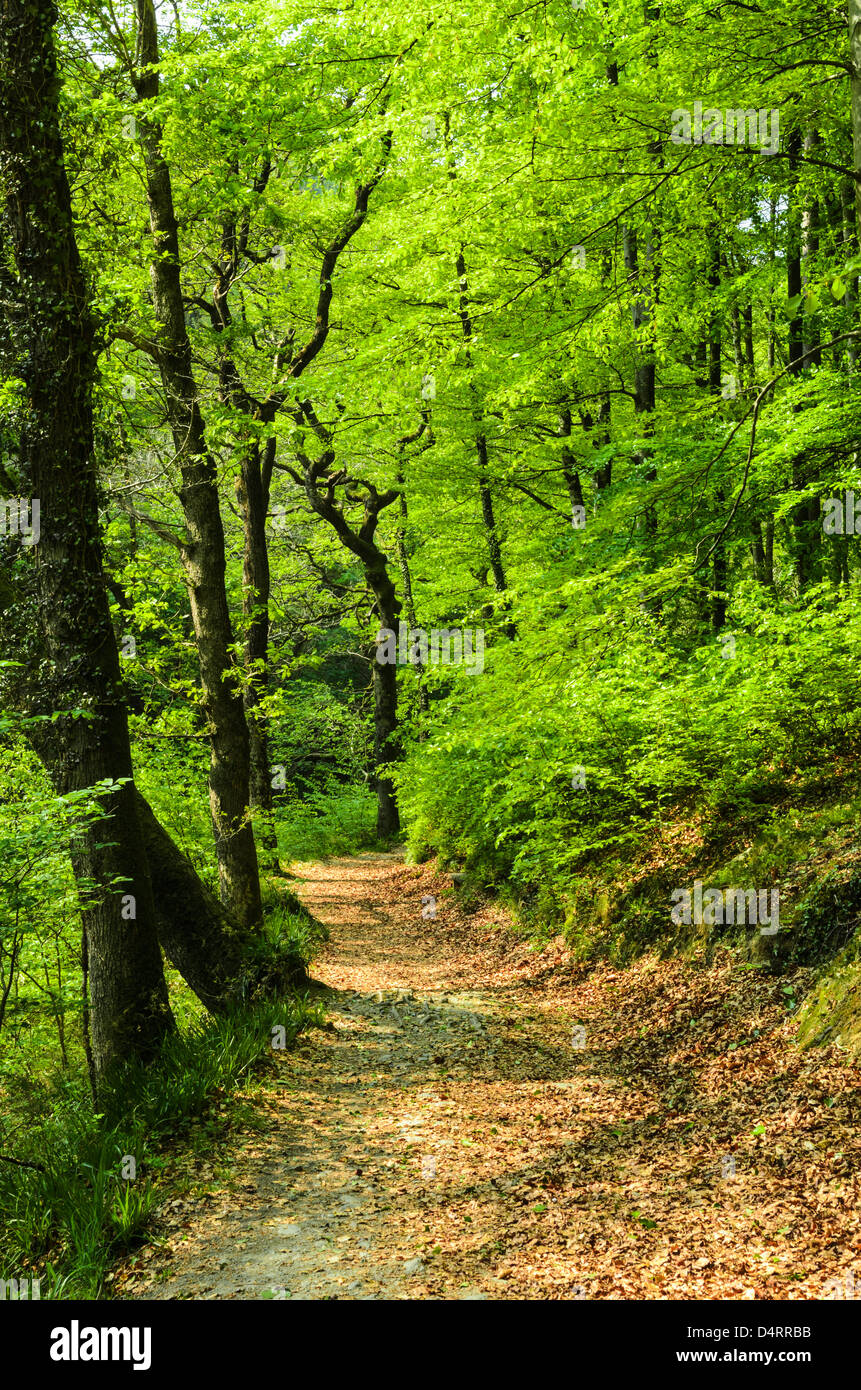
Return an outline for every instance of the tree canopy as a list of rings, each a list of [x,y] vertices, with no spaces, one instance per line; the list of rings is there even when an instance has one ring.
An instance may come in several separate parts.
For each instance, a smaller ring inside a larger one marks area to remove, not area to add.
[[[780,890],[784,934],[760,946],[771,964],[822,962],[847,945],[855,918],[823,938],[799,840],[853,820],[856,794],[861,503],[861,14],[857,2],[623,4],[618,0],[310,5],[301,0],[0,1],[0,847],[0,1022],[46,1007],[67,1062],[66,1013],[78,1011],[93,1094],[106,1093],[115,1064],[146,1065],[196,1008],[224,1017],[242,1001],[268,1002],[305,975],[312,926],[283,883],[290,861],[405,841],[413,861],[437,856],[481,891],[499,893],[538,937],[560,933],[588,959],[678,945],[670,895],[704,874],[744,888]],[[845,844],[828,864],[844,889],[850,856]],[[176,1005],[174,971],[195,998]]]

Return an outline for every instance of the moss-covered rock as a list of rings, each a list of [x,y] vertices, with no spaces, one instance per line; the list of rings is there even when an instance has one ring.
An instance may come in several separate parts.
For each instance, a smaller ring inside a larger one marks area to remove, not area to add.
[[[837,1044],[853,1057],[861,1056],[861,961],[850,957],[855,952],[844,952],[838,960],[822,977],[803,1005],[799,1018],[799,1041],[804,1047]]]

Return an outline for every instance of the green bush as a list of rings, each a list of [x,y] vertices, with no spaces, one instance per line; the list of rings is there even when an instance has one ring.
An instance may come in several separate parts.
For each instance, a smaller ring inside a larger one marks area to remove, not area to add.
[[[799,905],[792,938],[791,960],[800,964],[816,964],[832,957],[851,941],[861,924],[861,870],[849,872],[833,871],[816,882]]]
[[[280,858],[285,862],[310,860],[354,853],[376,846],[376,799],[373,793],[364,788],[344,787],[335,790],[309,793],[304,799],[278,809],[276,819]]]
[[[596,627],[596,639],[584,644],[582,624],[563,609],[550,628],[530,630],[524,622],[518,645],[502,642],[490,650],[484,675],[459,681],[423,742],[411,742],[397,776],[412,857],[421,858],[430,848],[490,881],[505,882],[526,906],[540,888],[544,923],[552,896],[560,926],[580,886],[625,878],[638,855],[661,838],[662,827],[695,818],[701,852],[719,859],[726,843],[759,833],[773,815],[774,803],[789,792],[821,795],[858,749],[861,700],[861,628],[853,598],[816,593],[803,609],[788,604],[775,613],[756,592],[742,591],[732,615],[733,656],[717,640],[688,650],[658,639],[646,614],[636,624]],[[642,940],[660,929],[651,905],[627,908],[629,936]],[[547,651],[566,653],[554,662],[540,659]]]

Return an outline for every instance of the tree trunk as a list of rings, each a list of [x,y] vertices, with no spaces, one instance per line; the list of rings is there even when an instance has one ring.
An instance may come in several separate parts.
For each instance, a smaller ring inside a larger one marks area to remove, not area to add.
[[[849,0],[848,15],[850,74],[850,99],[853,157],[855,218],[856,222],[855,233],[861,240],[861,0]]]
[[[506,594],[508,585],[503,562],[500,542],[491,493],[487,476],[487,448],[485,435],[481,434],[476,439],[476,445],[479,462],[479,493],[484,528],[495,591],[499,594]],[[512,638],[516,635],[512,623],[506,626],[507,635]]]
[[[6,230],[16,263],[18,373],[25,382],[26,398],[20,442],[20,472],[40,506],[41,526],[35,557],[40,626],[48,659],[35,699],[54,711],[76,709],[77,717],[61,716],[43,745],[52,782],[61,794],[124,778],[124,785],[98,799],[110,821],[98,824],[75,844],[73,866],[82,895],[89,973],[94,1071],[99,1079],[111,1064],[134,1056],[150,1058],[173,1025],[156,933],[153,892],[136,809],[128,729],[118,654],[104,581],[93,445],[92,385],[95,375],[94,333],[76,241],[58,117],[60,85],[53,42],[54,5],[47,0],[0,0],[0,141]]]
[[[585,515],[585,505],[579,472],[576,467],[576,457],[570,445],[572,433],[572,413],[567,403],[562,405],[559,420],[559,434],[563,440],[562,451],[562,472],[572,510],[572,524],[577,525],[577,508],[582,509]]]
[[[642,293],[639,239],[635,229],[625,226],[622,230],[624,262],[634,296],[631,309],[632,325],[638,340],[645,332],[646,344],[645,351],[636,342],[634,348],[636,359],[634,383],[635,413],[640,420],[643,436],[650,437],[654,429],[653,417],[656,403],[656,373],[650,308]],[[658,525],[656,508],[650,504],[645,509],[645,529],[650,558]],[[646,445],[634,455],[634,464],[648,465],[653,451]],[[645,249],[645,265],[651,270],[654,258],[653,244],[648,239]],[[654,482],[657,478],[656,467],[652,464],[644,468],[643,477],[645,482]],[[659,599],[650,605],[655,613],[660,612],[661,604]]]
[[[168,418],[182,475],[181,499],[188,532],[182,555],[199,658],[203,701],[210,737],[209,793],[222,903],[246,926],[259,922],[262,913],[256,847],[250,815],[250,744],[242,697],[231,654],[234,640],[225,590],[225,544],[214,461],[208,451],[195,381],[181,286],[178,234],[169,168],[162,152],[162,129],[156,118],[145,112],[140,120],[154,251],[151,266],[154,309],[160,328],[157,357],[166,398]],[[136,0],[140,73],[134,80],[140,102],[154,102],[159,94],[157,28],[153,0]]]
[[[856,254],[858,243],[856,228],[853,181],[848,179],[843,181],[841,188],[841,240],[846,261],[850,259]],[[847,277],[843,302],[849,314],[851,324],[856,324],[858,317],[858,292],[859,280],[857,275]],[[855,370],[858,358],[858,349],[855,341],[851,340],[841,347],[850,370]]]
[[[244,703],[250,743],[250,805],[255,818],[257,841],[264,849],[267,869],[275,872],[279,870],[277,834],[274,829],[268,722],[264,707],[269,687],[269,602],[271,587],[266,521],[268,513],[272,472],[277,441],[273,438],[266,441],[262,459],[258,441],[253,441],[242,457],[239,498],[244,530],[243,583],[243,607],[246,624],[245,650],[246,676]]]
[[[388,628],[398,642],[400,603],[387,569],[388,559],[374,539],[381,511],[399,499],[397,488],[381,493],[367,479],[354,485],[365,490],[363,523],[358,530],[352,526],[335,500],[336,487],[347,484],[347,500],[358,501],[357,495],[348,488],[346,470],[333,474],[334,452],[331,433],[315,415],[310,400],[300,404],[294,418],[312,424],[316,434],[328,444],[324,453],[315,463],[300,449],[296,452],[303,470],[301,475],[288,467],[287,471],[304,490],[311,509],[332,527],[345,547],[360,559],[368,585],[374,595],[376,611],[381,628]],[[377,834],[384,839],[399,833],[400,825],[394,783],[387,771],[401,756],[395,740],[397,725],[397,670],[395,661],[381,662],[374,657],[373,678],[376,779],[378,801]]]
[[[397,477],[400,493],[399,503],[400,518],[396,536],[396,542],[404,596],[404,610],[411,629],[418,628],[407,545],[408,506],[404,473],[400,472]],[[424,668],[420,660],[416,662],[419,708],[423,714],[429,713],[429,698],[424,676]],[[424,736],[424,730],[419,735],[421,740]]]
[[[255,936],[231,917],[198,876],[193,867],[158,820],[144,797],[136,790],[135,800],[142,841],[153,882],[156,926],[158,938],[166,956],[204,1005],[214,1013],[222,1012],[239,998],[239,983]]]
[[[788,356],[792,376],[800,375],[805,365],[802,360],[805,352],[805,317],[800,298],[804,285],[803,265],[813,249],[812,240],[813,214],[810,208],[801,209],[798,200],[797,159],[801,152],[801,136],[796,130],[790,134],[787,144],[793,181],[788,220],[787,269],[787,294],[789,299],[800,299],[788,326]],[[791,517],[795,571],[799,592],[803,592],[817,578],[820,529],[819,501],[817,497],[805,499],[793,508]],[[793,489],[804,489],[808,479],[808,460],[804,454],[794,456],[792,463]]]
[[[503,561],[499,535],[488,478],[488,454],[486,436],[483,428],[481,406],[476,402],[474,413],[476,425],[475,441],[478,464],[479,497],[488,555],[496,593],[500,595],[506,595],[508,586]],[[459,252],[456,265],[460,286],[459,311],[463,335],[466,343],[466,361],[469,369],[472,365],[470,347],[473,335],[465,257],[462,247]],[[503,631],[511,641],[517,636],[515,623],[509,621],[504,624]],[[471,381],[470,390],[475,396],[475,384]]]
[[[377,835],[385,840],[399,833],[400,822],[393,779],[386,772],[397,760],[400,753],[393,739],[397,729],[397,666],[393,663],[382,664],[375,659],[373,665],[375,758],[378,769],[377,778],[378,811],[377,816]],[[397,634],[401,606],[383,561],[382,565],[365,565],[366,576],[375,598],[381,625]]]
[[[726,603],[727,565],[725,545],[720,541],[715,547],[713,557],[711,621],[713,632],[720,632],[726,621]],[[720,317],[717,311],[713,311],[709,318],[708,369],[708,383],[710,395],[719,399],[722,391],[722,342]],[[720,242],[717,230],[713,228],[709,240],[709,261],[708,284],[714,296],[712,302],[716,301],[716,293],[721,283],[721,265]],[[716,494],[717,502],[722,514],[725,497],[723,489],[718,487]],[[741,381],[741,349],[739,332],[739,339],[736,351],[737,365]]]

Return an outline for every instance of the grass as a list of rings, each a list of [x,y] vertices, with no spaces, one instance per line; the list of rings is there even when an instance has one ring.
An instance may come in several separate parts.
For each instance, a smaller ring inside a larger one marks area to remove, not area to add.
[[[169,1172],[192,1150],[196,1157],[215,1148],[273,1058],[272,1043],[289,1047],[304,1026],[320,1021],[319,1007],[302,996],[310,963],[328,934],[278,878],[263,885],[265,919],[259,946],[249,959],[243,1005],[226,1017],[212,1019],[175,970],[165,968],[171,1006],[178,1028],[152,1066],[128,1065],[113,1076],[94,1113],[82,1038],[80,924],[72,902],[57,898],[58,875],[68,873],[65,859],[58,853],[42,901],[28,902],[28,927],[15,986],[8,999],[0,1046],[0,1279],[40,1278],[42,1298],[98,1298],[106,1295],[106,1276],[115,1258],[141,1241],[162,1198]],[[360,793],[322,798],[284,823],[283,837],[296,853],[347,852],[372,838],[374,799]],[[183,845],[211,883],[213,871],[202,810],[197,806],[182,821]],[[6,938],[15,907],[0,880],[0,933]],[[14,846],[21,833],[10,811],[7,829]]]
[[[226,1093],[242,1088],[265,1063],[275,1026],[283,1026],[288,1046],[305,1025],[317,1019],[316,1007],[298,997],[246,1007],[226,1017],[199,1023],[169,1039],[154,1065],[128,1064],[116,1073],[101,1100],[102,1111],[95,1114],[84,1078],[78,1070],[31,1089],[27,1122],[17,1139],[15,1156],[29,1167],[0,1163],[0,1270],[3,1278],[41,1277],[41,1297],[99,1299],[105,1292],[105,1275],[113,1259],[142,1239],[159,1196],[160,1157],[169,1144],[183,1138],[192,1119],[211,1115]]]

